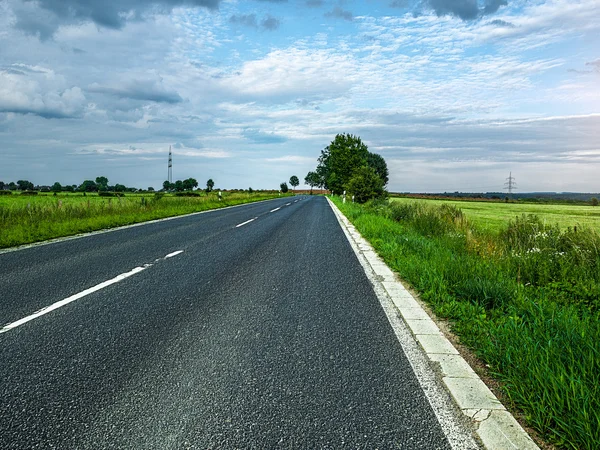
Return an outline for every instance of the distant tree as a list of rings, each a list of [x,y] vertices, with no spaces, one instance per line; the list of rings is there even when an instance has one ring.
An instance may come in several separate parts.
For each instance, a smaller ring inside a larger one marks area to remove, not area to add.
[[[297,176],[293,175],[292,177],[291,175],[289,182],[293,189],[299,185],[299,180]]]
[[[182,181],[181,180],[177,180],[175,183],[174,189],[179,192],[183,191],[184,189],[184,185]]]
[[[311,171],[309,171],[304,180],[305,184],[309,185],[311,188],[311,193],[312,195],[312,191],[315,186],[321,186],[322,182],[321,183],[321,178],[317,172]]]
[[[20,190],[24,191],[25,190],[33,190],[34,188],[34,184],[27,180],[18,180],[17,183],[17,189]]]
[[[98,189],[100,191],[107,191],[108,189],[108,181],[107,177],[101,176],[100,177],[96,177],[95,181]]]
[[[248,189],[248,193],[252,194],[254,192],[252,188],[253,187],[249,187]]]
[[[184,190],[192,190],[193,188],[198,186],[198,183],[196,179],[192,178],[187,178],[189,179],[183,180],[183,186]]]
[[[17,185],[13,182],[11,182],[8,184],[9,190],[13,191],[17,189]]]
[[[69,192],[74,192],[76,186],[72,185],[65,185],[63,188],[64,191]]]
[[[127,188],[125,185],[116,183],[118,184],[115,184],[114,189],[115,192],[124,192],[128,189]]]
[[[347,184],[347,189],[349,194],[353,195],[358,203],[363,203],[370,199],[381,197],[385,194],[383,181],[381,178],[372,167],[364,166],[355,170],[354,174]]]
[[[0,190],[4,190],[4,189],[6,185],[3,181],[0,181]]]
[[[95,182],[91,180],[85,180],[78,188],[79,191],[84,192],[94,192],[98,190],[98,188]]]
[[[368,166],[373,168],[378,176],[383,180],[384,186],[388,183],[389,179],[389,175],[387,165],[383,157],[378,154],[373,153],[369,153],[367,157],[367,162]]]
[[[591,205],[593,206],[597,206],[599,205],[599,201],[596,197],[592,197],[591,200]]]
[[[152,187],[148,187],[147,190],[149,192],[153,192],[156,190]]]
[[[171,185],[173,184],[171,183],[167,180],[166,179],[163,183],[163,188],[165,191],[169,191],[175,188]]]
[[[56,182],[52,185],[51,190],[56,193],[57,192],[61,192],[63,188],[62,189],[62,185],[58,182]]]
[[[212,191],[214,187],[214,182],[211,177],[211,179],[208,179],[206,183],[206,189],[205,189],[207,193]]]
[[[284,182],[280,184],[280,189],[282,193],[287,193],[289,189],[287,184],[288,183]]]

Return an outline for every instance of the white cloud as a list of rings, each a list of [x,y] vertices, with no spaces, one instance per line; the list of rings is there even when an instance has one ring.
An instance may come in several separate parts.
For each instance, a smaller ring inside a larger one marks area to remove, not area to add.
[[[86,98],[78,86],[67,87],[63,77],[55,74],[53,70],[39,66],[32,66],[24,64],[14,64],[0,68],[0,112],[10,112],[22,114],[35,114],[47,118],[72,117],[81,114],[85,108]]]

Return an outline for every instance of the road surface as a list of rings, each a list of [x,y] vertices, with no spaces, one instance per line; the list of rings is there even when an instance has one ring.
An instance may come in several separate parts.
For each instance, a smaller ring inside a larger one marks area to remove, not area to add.
[[[418,383],[371,286],[324,197],[293,197],[220,210],[0,254],[0,449],[56,449],[357,448],[447,449],[451,447]]]

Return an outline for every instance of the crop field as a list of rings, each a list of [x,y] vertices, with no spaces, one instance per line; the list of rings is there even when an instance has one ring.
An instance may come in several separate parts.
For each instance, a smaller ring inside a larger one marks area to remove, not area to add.
[[[434,201],[409,200],[377,201],[363,205],[342,202],[334,197],[337,205],[392,269],[426,301],[437,316],[448,320],[455,335],[478,356],[487,369],[487,374],[499,381],[505,405],[519,414],[530,428],[536,430],[538,442],[566,449],[600,449],[600,234],[597,219],[599,207]],[[585,222],[589,227],[572,227],[583,223],[582,216],[593,220]]]
[[[537,216],[545,223],[549,225],[557,225],[563,230],[569,227],[590,227],[600,232],[600,206],[552,204],[504,203],[505,202],[442,200],[432,199],[392,198],[396,202],[409,203],[417,201],[423,201],[433,205],[447,204],[459,207],[472,224],[482,231],[498,232],[507,226],[508,222],[520,216],[532,214]]]
[[[124,197],[102,197],[95,193],[74,193],[27,195],[16,194],[8,195],[0,195],[0,248],[4,248],[87,232],[212,209],[274,198],[279,195],[275,192],[223,192],[221,202],[216,193],[202,193],[196,196],[178,196],[160,193],[148,194],[127,193]]]

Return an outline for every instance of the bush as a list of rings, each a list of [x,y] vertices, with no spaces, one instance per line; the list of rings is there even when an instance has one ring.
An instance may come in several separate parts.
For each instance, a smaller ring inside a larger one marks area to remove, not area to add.
[[[115,192],[103,191],[99,191],[98,194],[98,196],[103,197],[123,197],[126,195],[122,192]]]
[[[384,181],[377,174],[373,168],[367,166],[363,166],[355,170],[352,176],[345,186],[349,193],[354,196],[356,202],[360,203],[364,203],[369,200],[375,198],[383,197],[385,192],[384,189]]]
[[[0,190],[0,195],[12,195],[12,192],[10,191],[4,190]]]
[[[19,194],[21,195],[30,196],[38,195],[38,192],[36,191],[23,191]]]
[[[175,192],[174,195],[178,197],[199,197],[200,195],[199,193],[188,191],[185,191],[181,192]]]

